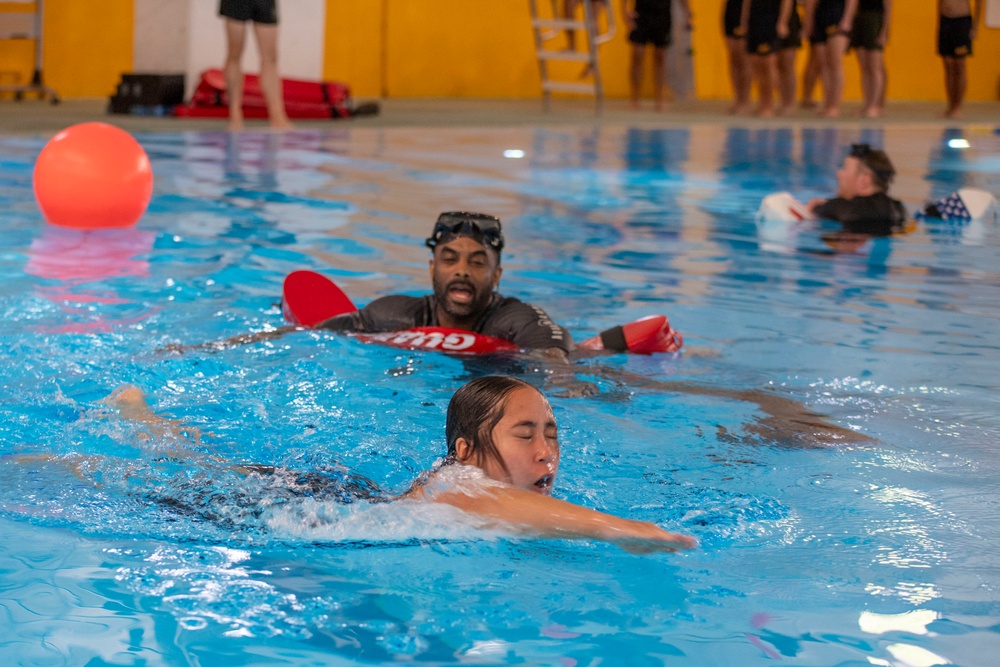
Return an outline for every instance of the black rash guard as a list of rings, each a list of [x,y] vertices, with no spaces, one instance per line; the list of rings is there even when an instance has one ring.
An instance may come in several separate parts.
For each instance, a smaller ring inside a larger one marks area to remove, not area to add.
[[[573,346],[572,338],[568,331],[555,323],[542,309],[513,298],[494,294],[485,313],[470,330],[474,332],[510,341],[524,349],[537,349],[558,348],[568,353]],[[418,297],[399,295],[391,295],[376,299],[360,310],[329,319],[316,325],[317,328],[346,332],[382,333],[426,326],[440,326],[436,316],[436,303],[433,295]]]
[[[846,232],[868,234],[875,236],[887,236],[904,227],[906,219],[906,210],[901,202],[891,198],[884,193],[877,193],[872,195],[855,197],[850,199],[838,198],[831,199],[813,209],[814,214],[819,217],[840,222]]]

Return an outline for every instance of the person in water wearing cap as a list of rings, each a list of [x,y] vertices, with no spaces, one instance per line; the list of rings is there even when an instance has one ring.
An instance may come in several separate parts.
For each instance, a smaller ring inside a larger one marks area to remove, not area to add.
[[[501,256],[504,244],[501,222],[496,217],[480,213],[447,212],[440,215],[426,244],[432,251],[429,267],[433,293],[422,297],[391,295],[379,298],[357,311],[337,316],[318,324],[314,327],[345,332],[383,333],[425,326],[436,326],[475,332],[509,341],[524,349],[541,350],[552,356],[565,358],[575,347],[572,337],[567,330],[557,324],[539,307],[500,295],[497,290],[502,273]]]
[[[830,199],[813,199],[807,205],[810,211],[818,217],[841,222],[844,232],[874,236],[886,236],[903,229],[907,218],[906,210],[900,201],[889,197],[888,190],[895,175],[895,170],[887,154],[866,144],[855,144],[851,149],[837,173],[838,189],[835,197]]]

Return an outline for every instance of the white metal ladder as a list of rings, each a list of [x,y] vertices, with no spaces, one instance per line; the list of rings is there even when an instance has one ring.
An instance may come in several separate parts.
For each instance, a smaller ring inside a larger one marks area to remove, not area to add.
[[[615,31],[614,8],[608,2],[608,31],[598,35],[596,22],[589,0],[582,0],[583,20],[572,17],[563,17],[558,4],[560,0],[552,0],[552,16],[540,16],[538,9],[538,0],[529,0],[535,45],[541,80],[545,111],[550,110],[552,92],[594,96],[598,113],[602,110],[604,97],[597,50],[597,46],[612,37]],[[549,61],[565,61],[585,63],[589,68],[591,82],[555,81],[549,78]],[[586,51],[546,49],[544,43],[565,31],[582,30],[586,36]]]

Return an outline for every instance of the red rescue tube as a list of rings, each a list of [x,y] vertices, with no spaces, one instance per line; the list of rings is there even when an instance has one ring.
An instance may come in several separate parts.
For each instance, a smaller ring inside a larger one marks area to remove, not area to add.
[[[577,347],[593,350],[602,350],[622,352],[626,351],[639,354],[668,353],[679,352],[683,345],[683,337],[672,328],[667,318],[662,315],[652,315],[621,326],[611,328],[594,337],[581,342]]]
[[[480,355],[515,352],[521,349],[512,342],[494,337],[469,331],[440,327],[418,327],[410,329],[385,333],[350,333],[349,336],[366,343],[377,343],[403,349],[436,351],[454,354]]]

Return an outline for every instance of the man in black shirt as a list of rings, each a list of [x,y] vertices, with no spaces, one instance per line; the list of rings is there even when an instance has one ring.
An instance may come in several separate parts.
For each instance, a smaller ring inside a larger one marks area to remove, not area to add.
[[[496,291],[502,272],[500,262],[504,241],[500,219],[480,213],[448,212],[440,215],[426,244],[434,252],[429,263],[433,294],[420,297],[393,295],[378,298],[360,310],[330,318],[315,327],[337,331],[375,333],[390,332],[425,326],[438,326],[475,332],[510,341],[523,349],[542,350],[552,356],[566,358],[575,346],[568,330],[556,324],[542,309],[510,297],[503,297]]]
[[[904,229],[907,215],[903,203],[889,197],[887,193],[889,186],[895,175],[895,170],[885,151],[871,148],[868,144],[855,144],[837,172],[838,190],[834,199],[813,199],[807,204],[810,211],[818,217],[841,222],[844,232],[877,236],[886,236]]]

